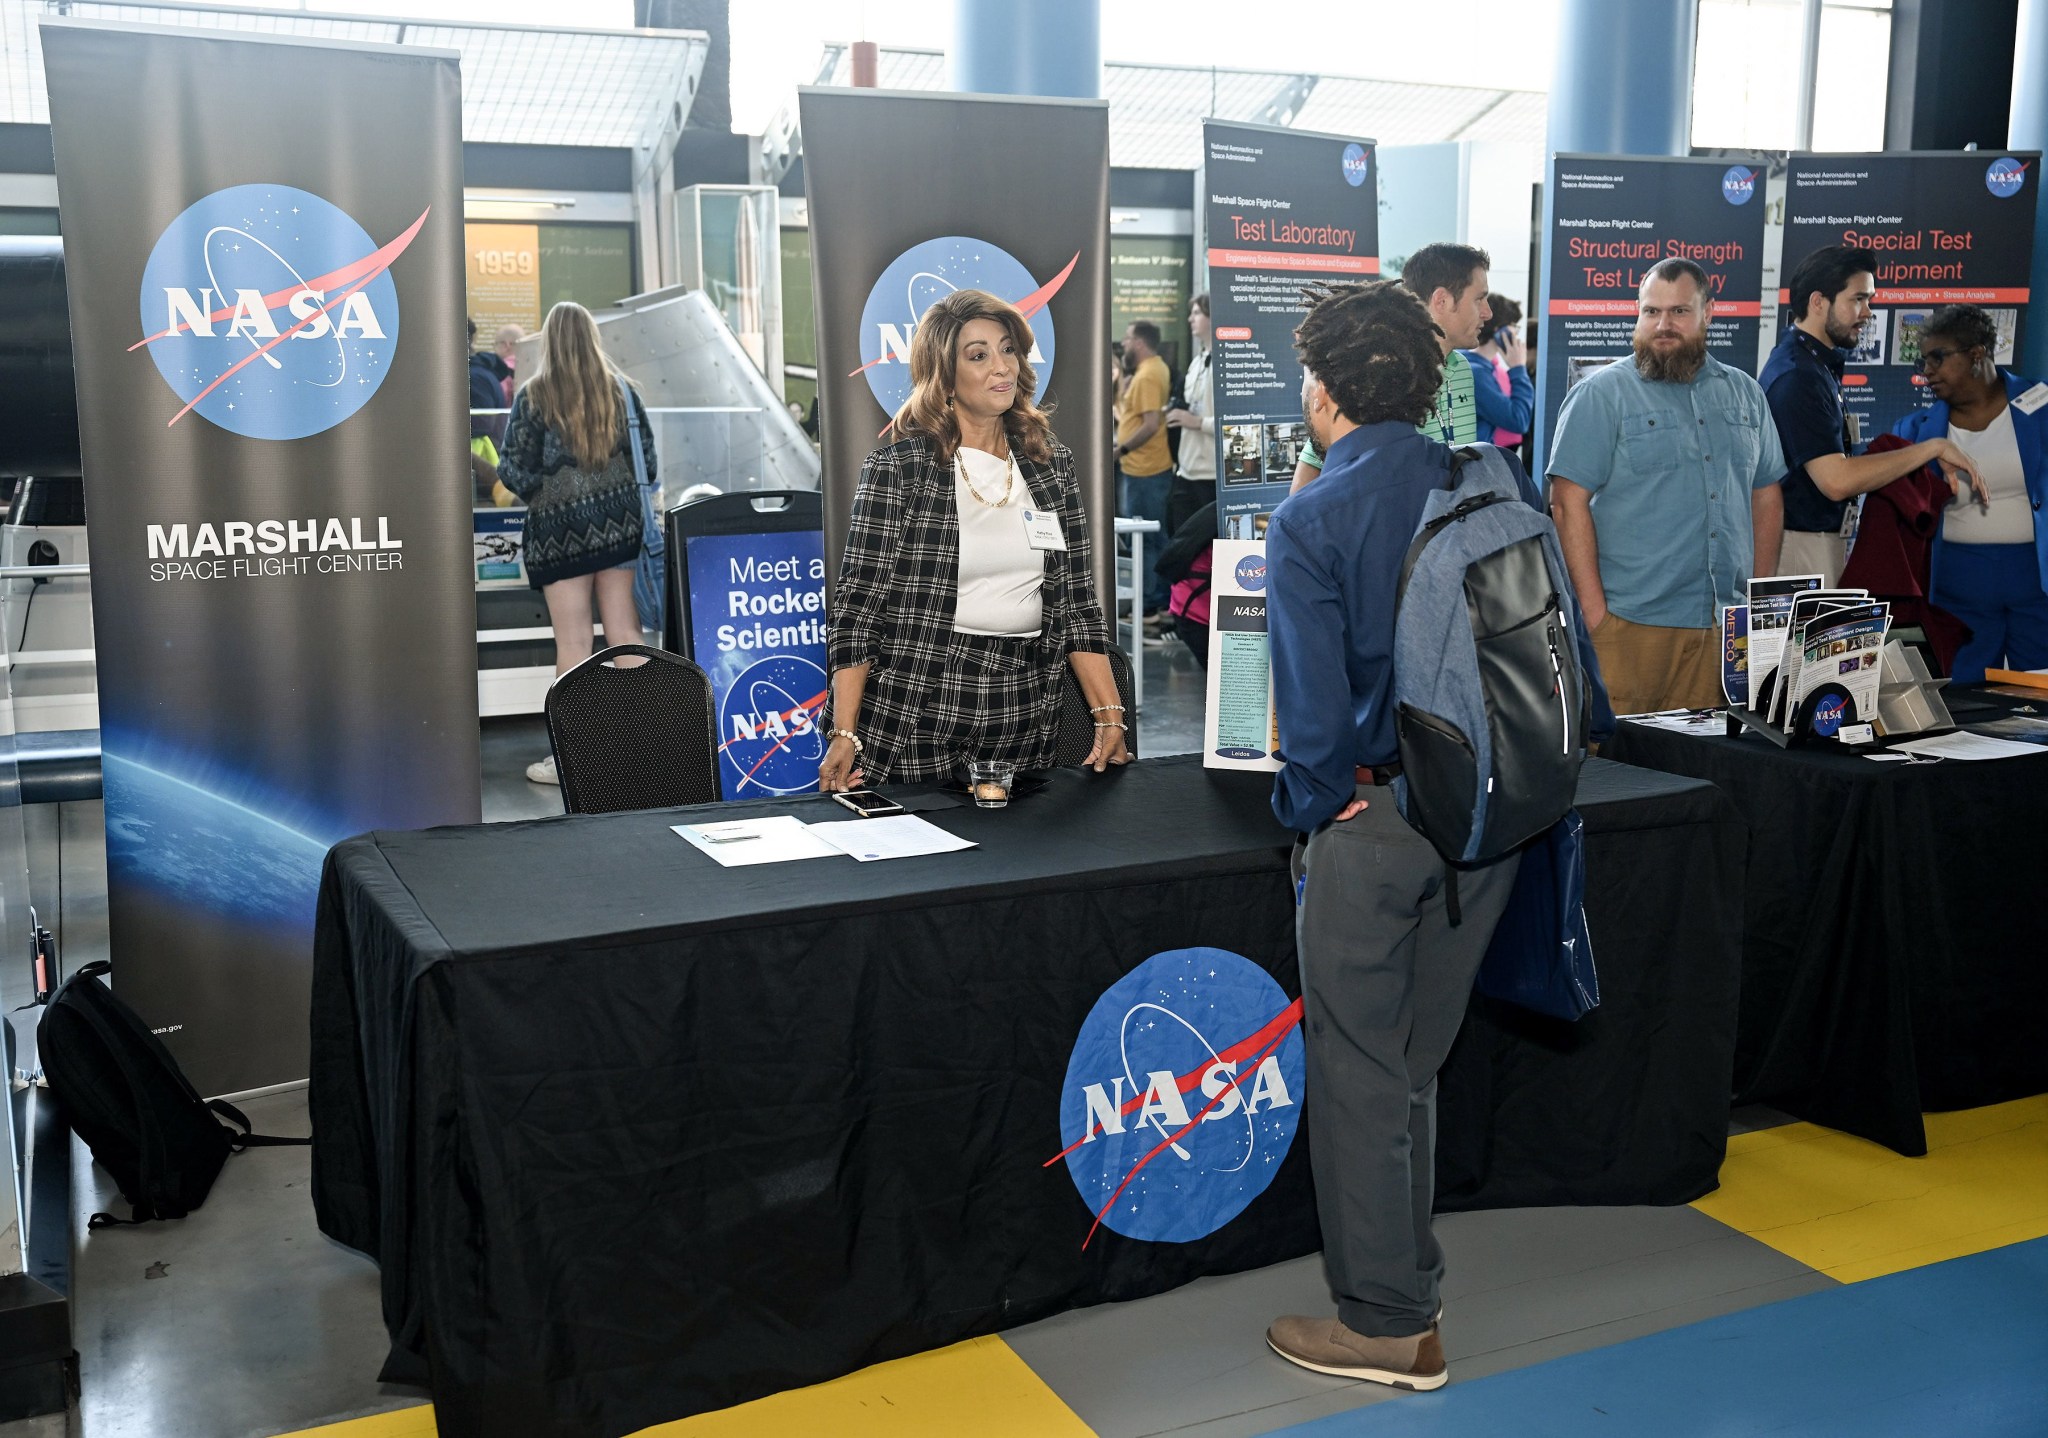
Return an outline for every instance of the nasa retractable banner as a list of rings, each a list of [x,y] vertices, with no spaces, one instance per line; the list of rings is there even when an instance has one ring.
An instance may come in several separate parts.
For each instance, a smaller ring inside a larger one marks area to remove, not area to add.
[[[1592,371],[1632,356],[1639,290],[1647,270],[1663,259],[1688,258],[1706,270],[1715,303],[1708,335],[1709,354],[1749,375],[1755,372],[1761,309],[1765,215],[1763,171],[1724,160],[1560,154],[1552,157],[1546,209],[1551,223],[1544,255],[1545,319],[1541,334],[1536,443],[1538,456],[1544,456],[1568,389]]]
[[[1876,251],[1874,313],[1846,355],[1843,389],[1844,407],[1865,441],[1891,429],[1907,414],[1932,403],[1921,367],[1921,328],[1936,308],[1966,302],[1986,309],[1997,327],[1996,363],[2010,366],[2022,343],[2027,311],[2039,175],[2039,152],[1990,152],[1840,154],[1793,154],[1788,165],[1781,276],[1788,278],[1806,256],[1828,245],[1860,246]],[[1795,320],[1788,290],[1780,288],[1781,325]]]
[[[474,582],[463,347],[459,65],[454,52],[44,19],[42,33],[66,254],[92,564],[113,976],[121,995],[160,1033],[202,1093],[237,1092],[305,1077],[315,901],[327,848],[363,830],[477,821],[480,816]]]
[[[816,790],[824,748],[819,716],[826,700],[825,585],[822,532],[810,529],[763,533],[694,535],[685,540],[685,570],[690,593],[691,656],[711,679],[719,740],[721,793],[726,800],[756,799]]]
[[[862,464],[910,391],[910,352],[918,320],[931,304],[956,289],[983,289],[1017,305],[1033,328],[1037,399],[1072,452],[1091,531],[1097,591],[1106,604],[1112,595],[1114,498],[1106,436],[1109,427],[1108,126],[1105,102],[832,88],[800,89],[806,191],[811,232],[822,430],[825,556],[834,583]]]
[[[1219,536],[1242,540],[1263,539],[1266,519],[1286,496],[1307,438],[1301,402],[1302,370],[1292,337],[1304,311],[1303,288],[1315,282],[1355,282],[1378,277],[1378,192],[1375,141],[1209,119],[1203,126],[1204,194],[1217,424],[1217,507]]]

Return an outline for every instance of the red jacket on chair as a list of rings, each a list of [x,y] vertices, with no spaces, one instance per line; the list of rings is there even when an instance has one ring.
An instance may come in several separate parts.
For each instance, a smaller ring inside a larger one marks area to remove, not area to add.
[[[1967,626],[1928,601],[1931,551],[1952,493],[1948,484],[1930,464],[1866,495],[1852,550],[1840,580],[1845,587],[1860,587],[1890,604],[1893,626],[1920,626],[1926,634],[1944,673],[1950,670],[1955,653],[1969,633]],[[1907,447],[1909,441],[1888,433],[1872,440],[1866,452],[1876,454]]]

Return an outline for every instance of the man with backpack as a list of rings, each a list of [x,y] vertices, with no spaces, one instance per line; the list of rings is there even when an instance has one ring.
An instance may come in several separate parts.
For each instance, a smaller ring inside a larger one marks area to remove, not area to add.
[[[1511,890],[1520,854],[1495,833],[1524,798],[1514,783],[1464,795],[1474,818],[1469,846],[1425,829],[1422,801],[1448,812],[1446,770],[1402,769],[1414,725],[1443,723],[1396,699],[1476,668],[1471,654],[1501,638],[1520,646],[1511,662],[1557,667],[1527,689],[1538,709],[1508,727],[1542,727],[1567,791],[1585,746],[1613,724],[1550,522],[1518,462],[1486,447],[1460,454],[1417,429],[1431,417],[1445,364],[1439,330],[1420,301],[1396,281],[1317,289],[1295,337],[1304,368],[1304,416],[1325,462],[1321,479],[1284,502],[1268,527],[1269,627],[1281,759],[1272,805],[1282,824],[1308,836],[1295,850],[1298,946],[1305,1010],[1312,1151],[1325,1258],[1338,1315],[1277,1319],[1266,1337],[1279,1356],[1316,1371],[1422,1390],[1447,1380],[1438,1328],[1443,1255],[1431,1231],[1436,1074],[1461,1024],[1475,976]],[[1417,559],[1447,531],[1460,543],[1488,530],[1524,536],[1514,550],[1541,592],[1535,618],[1504,635],[1474,626],[1460,656],[1449,632],[1433,654],[1411,628],[1411,584],[1458,588]],[[1512,749],[1518,733],[1495,731],[1491,749]],[[1481,857],[1452,867],[1445,848]]]

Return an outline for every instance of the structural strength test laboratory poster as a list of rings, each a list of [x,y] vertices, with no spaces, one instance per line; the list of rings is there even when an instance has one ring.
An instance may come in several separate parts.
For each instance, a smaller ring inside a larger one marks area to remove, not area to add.
[[[1284,499],[1309,438],[1301,404],[1302,374],[1292,335],[1306,309],[1304,288],[1319,282],[1354,283],[1379,276],[1377,170],[1374,141],[1211,120],[1204,123],[1201,187],[1211,308],[1218,457],[1216,472],[1219,539],[1213,561],[1212,660],[1209,668],[1204,762],[1211,767],[1277,769],[1266,623],[1264,537],[1269,515]]]

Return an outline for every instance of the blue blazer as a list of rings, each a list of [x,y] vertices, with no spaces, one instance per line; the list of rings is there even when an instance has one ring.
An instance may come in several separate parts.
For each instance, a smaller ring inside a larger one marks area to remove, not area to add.
[[[2014,404],[2011,411],[2028,496],[2035,515],[2035,548],[2043,587],[2048,590],[2048,525],[2042,518],[2043,501],[2048,501],[2048,405],[2026,415]],[[1950,425],[1947,403],[1938,401],[1932,407],[1907,416],[1896,425],[1893,432],[1912,442],[1947,437]],[[2032,388],[2036,382],[2001,368],[2000,372],[2010,401]],[[1943,547],[1941,533],[1937,532],[1934,550],[1937,564]]]

